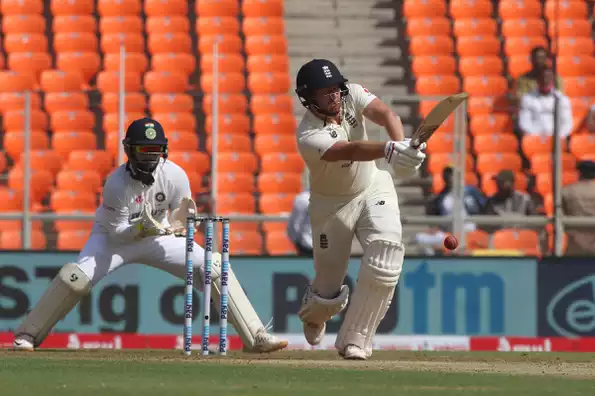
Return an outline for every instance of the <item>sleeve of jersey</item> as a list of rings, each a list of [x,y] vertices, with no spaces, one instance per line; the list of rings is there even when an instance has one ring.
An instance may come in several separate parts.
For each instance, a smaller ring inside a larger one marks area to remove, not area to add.
[[[129,210],[126,204],[124,195],[122,196],[124,189],[107,182],[104,188],[103,195],[103,201],[98,212],[98,219],[103,226],[107,229],[110,238],[116,240],[121,243],[131,242],[139,235],[140,230],[129,223]]]
[[[377,97],[365,88],[358,84],[350,84],[349,87],[350,93],[355,103],[356,108],[361,112]]]
[[[170,212],[178,208],[179,208],[182,198],[187,197],[192,198],[192,194],[190,186],[189,178],[183,169],[178,167],[172,173],[170,181],[172,186],[172,195],[170,203]]]
[[[331,137],[330,133],[323,131],[318,131],[305,135],[299,138],[298,143],[300,151],[305,158],[315,160],[319,160],[324,154],[337,140]]]

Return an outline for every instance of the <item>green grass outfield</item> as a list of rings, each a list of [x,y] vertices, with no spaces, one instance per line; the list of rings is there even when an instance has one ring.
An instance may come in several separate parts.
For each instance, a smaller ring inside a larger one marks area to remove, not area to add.
[[[264,355],[233,353],[226,357],[202,358],[195,353],[192,357],[183,357],[180,351],[120,351],[106,350],[74,351],[60,350],[29,353],[0,350],[0,395],[31,396],[144,395],[148,396],[193,395],[223,395],[330,396],[329,391],[336,391],[338,396],[423,395],[527,395],[595,395],[595,354],[520,353],[402,352],[377,351],[371,360],[363,362],[341,360],[331,351],[302,352],[294,351]]]

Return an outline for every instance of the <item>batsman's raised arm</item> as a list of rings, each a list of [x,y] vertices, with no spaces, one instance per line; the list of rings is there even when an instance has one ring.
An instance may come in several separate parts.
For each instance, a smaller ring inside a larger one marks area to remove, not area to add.
[[[363,113],[364,117],[385,128],[390,140],[395,141],[403,141],[405,138],[403,126],[400,117],[395,114],[386,104],[376,97],[364,110]]]

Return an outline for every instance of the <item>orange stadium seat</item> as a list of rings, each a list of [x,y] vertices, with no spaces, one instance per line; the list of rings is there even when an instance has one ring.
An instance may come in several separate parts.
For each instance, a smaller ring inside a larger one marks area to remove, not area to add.
[[[232,254],[245,255],[262,255],[262,250],[263,242],[262,237],[260,233],[256,231],[232,231],[230,234],[230,250]]]
[[[435,153],[429,156],[428,163],[428,173],[437,173],[442,172],[443,169],[448,166],[451,166],[456,163],[457,156],[452,153]],[[473,159],[472,155],[468,154],[465,160],[466,161],[465,165],[466,171],[471,171],[473,168]]]
[[[248,136],[236,134],[223,134],[219,136],[217,144],[217,152],[243,152],[252,153],[252,145],[250,137]],[[211,136],[208,136],[206,143],[206,149],[208,153],[212,153],[212,148],[213,140]]]
[[[250,152],[220,152],[217,157],[217,172],[237,172],[256,173],[258,166],[258,161],[256,155]]]
[[[540,0],[500,0],[498,4],[498,14],[503,20],[516,19],[538,19],[542,17],[542,6]]]
[[[477,170],[481,173],[496,173],[502,170],[520,171],[522,168],[522,162],[520,157],[515,153],[481,153],[477,155]]]
[[[163,71],[175,73],[181,73],[187,76],[191,75],[195,71],[196,63],[194,56],[188,53],[157,53],[152,56],[151,66],[153,71]]]
[[[491,18],[493,12],[492,3],[480,0],[451,0],[449,6],[449,13],[454,19],[477,18]]]
[[[23,209],[23,200],[22,191],[18,190],[11,189],[4,186],[0,186],[0,212],[9,212],[18,211]],[[3,225],[6,223],[2,222],[0,224]]]
[[[190,37],[187,33],[175,33],[157,34],[153,33],[149,35],[148,42],[148,49],[151,54],[164,53],[185,53],[190,54],[192,51],[192,41]]]
[[[546,32],[546,28],[545,23],[542,19],[511,19],[503,21],[502,26],[502,35],[506,38],[515,37],[538,36],[545,36]]]
[[[0,92],[20,92],[29,90],[33,90],[35,86],[35,79],[32,75],[28,74],[23,74],[15,72],[9,71],[0,71]]]
[[[25,93],[12,93],[8,92],[6,93],[0,93],[0,114],[9,111],[15,111],[23,109],[25,105]],[[34,92],[30,92],[30,100],[31,108],[37,109],[41,109],[41,99],[38,93]]]
[[[546,215],[551,216],[553,215],[554,211],[553,206],[554,208],[553,198],[553,194],[546,194],[548,195],[544,196],[544,207]]]
[[[284,0],[244,0],[242,3],[242,11],[244,16],[248,18],[255,17],[284,17]]]
[[[3,114],[2,125],[3,129],[9,131],[24,130],[25,126],[25,116],[24,111],[10,111]],[[47,117],[45,113],[40,110],[32,109],[30,112],[30,125],[31,129],[36,130],[43,130],[47,129],[48,125]]]
[[[289,75],[285,73],[256,73],[248,75],[248,89],[254,94],[285,94],[289,91],[291,84]]]
[[[285,232],[286,232],[288,223],[285,221],[268,221],[262,223],[262,228],[266,235],[267,234],[278,231]]]
[[[421,36],[419,37],[412,37],[409,44],[409,51],[412,56],[427,56],[450,55],[454,52],[454,46],[452,38],[448,36]]]
[[[225,54],[218,55],[218,60],[217,67],[219,72],[224,73],[242,73],[244,70],[244,60],[241,54],[237,53],[229,53]],[[204,54],[200,60],[200,67],[202,72],[207,73],[213,73],[214,67],[214,60],[213,55],[209,54]]]
[[[210,168],[210,160],[207,154],[203,152],[193,151],[177,151],[173,150],[169,152],[168,159],[181,167],[186,170],[190,170],[197,173],[201,175],[207,172]]]
[[[534,174],[544,173],[548,173],[552,172],[552,157],[551,153],[544,153],[535,155],[530,159],[531,163],[531,169]],[[563,171],[574,171],[576,168],[576,158],[572,154],[568,153],[562,152],[561,160],[562,166]]]
[[[167,16],[151,17],[147,18],[146,23],[146,31],[152,34],[183,33],[189,33],[190,29],[190,24],[189,19],[185,16],[173,15],[171,16]]]
[[[53,134],[52,141],[52,145],[55,151],[61,155],[66,156],[74,150],[94,150],[97,146],[97,139],[95,134],[94,134],[91,129],[88,131],[66,131],[60,132],[58,131]]]
[[[578,159],[581,160],[595,153],[595,136],[588,134],[582,135],[573,135],[571,138],[569,148],[570,152]]]
[[[6,131],[3,135],[3,147],[10,158],[14,160],[18,159],[24,150],[24,131]],[[42,130],[32,130],[30,134],[31,150],[43,150],[49,148],[49,139],[47,134]]]
[[[217,35],[229,34],[236,35],[240,33],[240,24],[237,17],[227,17],[199,17],[196,22],[196,32],[198,36]]]
[[[254,193],[254,177],[252,173],[243,172],[239,173],[218,173],[217,177],[218,179],[218,193],[242,193],[244,192],[249,193]]]
[[[113,168],[114,164],[113,157],[108,152],[103,150],[79,149],[72,149],[67,156],[67,161],[64,169],[76,171],[81,171],[94,170],[100,173],[101,177],[105,177]]]
[[[60,190],[83,192],[97,193],[102,186],[102,181],[100,173],[95,170],[62,170],[57,174],[56,181],[57,188]]]
[[[218,127],[221,134],[247,134],[250,129],[250,121],[247,115],[239,113],[231,113],[229,114],[220,114]],[[211,134],[213,125],[212,116],[207,116],[205,123],[205,131],[207,134]]]
[[[146,99],[143,93],[135,92],[126,92],[124,103],[126,112],[127,111],[135,113],[144,113],[146,108]],[[111,113],[118,112],[119,108],[119,94],[114,92],[103,93],[101,103],[102,108],[105,113]]]
[[[587,3],[583,1],[574,1],[548,0],[545,2],[544,13],[545,17],[549,20],[572,19],[586,19],[588,15],[588,10]]]
[[[526,36],[524,37],[512,37],[505,40],[504,49],[504,54],[508,57],[515,56],[528,55],[532,49],[538,46],[548,47],[547,39],[543,36]]]
[[[220,94],[242,94],[246,86],[246,82],[243,73],[220,73],[218,77],[218,89]],[[213,74],[202,74],[200,78],[200,85],[203,92],[211,93],[213,90]]]
[[[454,57],[449,55],[441,55],[437,56],[415,56],[412,60],[412,70],[416,76],[424,76],[447,75],[455,74],[456,70],[456,61]]]
[[[152,113],[187,112],[193,112],[193,98],[187,94],[168,94],[158,93],[150,96],[149,101],[149,108]]]
[[[279,194],[274,193],[270,194],[262,194],[259,201],[260,205],[260,209],[262,213],[267,214],[272,214],[291,213],[295,196],[294,194]]]
[[[287,41],[284,35],[280,35],[276,36],[250,36],[246,38],[245,45],[245,50],[248,56],[257,55],[261,55],[283,53],[287,53]]]
[[[465,36],[459,38],[457,41],[457,51],[460,57],[481,56],[499,56],[501,45],[500,40],[494,36]]]
[[[412,37],[419,36],[449,36],[451,33],[450,19],[443,17],[437,17],[429,18],[423,17],[419,18],[409,19],[406,26],[407,34]]]
[[[465,234],[466,246],[466,250],[484,249],[488,249],[490,244],[490,234],[482,230],[473,230]]]
[[[89,33],[97,33],[97,21],[93,15],[66,15],[64,16],[58,16],[53,18],[52,25],[52,29],[55,34],[74,33],[78,32]]]
[[[256,202],[254,196],[249,193],[241,193],[237,194],[233,193],[224,194],[218,195],[216,199],[216,212],[224,215],[233,214],[253,214],[256,210]]]
[[[488,96],[498,96],[505,95],[508,90],[508,83],[505,77],[492,75],[487,77],[468,77],[463,80],[463,91],[473,96],[479,96],[483,97]]]
[[[259,134],[254,137],[255,150],[260,156],[269,153],[276,153],[280,152],[284,153],[291,152],[297,152],[297,144],[295,135],[283,134]]]
[[[531,70],[531,63],[529,55],[522,55],[512,56],[508,57],[508,71],[512,78],[517,78],[523,74]]]
[[[3,16],[12,15],[42,14],[44,10],[44,3],[37,0],[3,0],[0,4],[0,12]]]
[[[504,153],[509,152],[518,152],[518,141],[514,135],[500,134],[486,134],[482,135],[476,136],[474,140],[474,149],[476,153],[496,153],[500,152]]]
[[[23,246],[23,241],[20,229],[11,231],[5,231],[0,233],[0,248],[4,250],[22,250]],[[32,229],[31,234],[31,248],[34,250],[42,250],[46,249],[47,243],[45,235],[41,230],[36,229]]]
[[[458,19],[455,20],[453,26],[454,35],[457,37],[474,36],[495,36],[497,33],[497,25],[494,19],[487,18],[468,17],[470,18]]]
[[[288,95],[251,95],[250,104],[250,108],[254,114],[277,113],[289,113],[293,111],[293,99]]]
[[[493,233],[492,238],[492,247],[495,249],[513,249],[522,251],[526,253],[539,252],[539,236],[536,231],[527,229],[502,229]]]
[[[48,48],[47,37],[42,34],[7,34],[4,38],[4,48],[7,54],[23,52],[47,52]]]
[[[144,79],[144,86],[148,94],[163,93],[184,93],[188,87],[187,76],[178,72],[169,72],[165,71],[161,72],[155,71],[150,71],[145,74]]]
[[[32,74],[37,78],[39,78],[40,73],[45,70],[50,68],[52,63],[50,55],[44,52],[40,53],[32,53],[25,52],[21,53],[12,53],[8,55],[8,67],[15,72]]]
[[[50,208],[54,211],[65,211],[69,210],[86,211],[94,211],[97,207],[97,197],[95,193],[77,191],[79,192],[64,190],[55,190],[50,197]]]
[[[53,182],[53,176],[51,172],[47,170],[32,169],[31,172],[30,186],[31,192],[31,200],[35,202],[41,201],[46,194],[51,190]],[[24,186],[24,171],[22,167],[13,167],[8,173],[8,187],[15,190],[23,190]]]
[[[59,70],[46,70],[41,73],[40,83],[41,89],[47,93],[70,92],[79,92],[83,89],[84,81],[82,75],[74,72],[66,72]]]
[[[234,0],[196,0],[195,10],[200,18],[205,17],[222,17],[226,16],[231,17],[236,17],[239,13],[239,5],[238,1]]]
[[[91,15],[94,11],[94,0],[78,0],[74,1],[70,0],[51,0],[50,7],[51,11],[54,16],[75,15]]]
[[[536,175],[536,190],[543,196],[552,193],[553,185],[552,176],[550,172],[540,173]],[[578,172],[575,170],[570,170],[562,172],[562,185],[564,186],[578,182]]]
[[[4,172],[6,170],[7,166],[7,160],[5,154],[4,156],[4,152],[0,152],[0,172]]]
[[[302,173],[305,168],[305,163],[297,152],[272,152],[272,151],[262,155],[261,162],[261,172],[266,173]]]
[[[85,245],[89,237],[91,229],[87,230],[74,230],[62,231],[58,232],[58,238],[57,236],[56,246],[59,251],[81,251]]]
[[[592,55],[595,50],[595,45],[590,37],[562,37],[552,42],[552,52],[553,52],[560,56],[571,56]],[[560,49],[557,48],[558,42]]]
[[[496,56],[487,56],[485,57],[461,57],[459,60],[459,70],[462,77],[491,76],[500,76],[503,70],[503,66],[501,58]]]
[[[511,132],[513,127],[511,117],[506,114],[490,114],[488,115],[479,115],[471,118],[470,129],[472,135],[478,136],[477,135],[506,132]]]
[[[126,52],[131,53],[144,53],[145,49],[145,44],[143,36],[139,33],[119,33],[117,34],[107,34],[101,36],[100,47],[102,52],[106,54],[113,53],[120,53],[122,44],[125,48]]]
[[[219,53],[237,53],[241,52],[243,46],[241,38],[237,35],[227,34],[222,35],[210,35],[199,37],[198,44],[198,49],[201,54],[212,54],[214,50],[214,46],[215,42],[219,43],[217,49]]]
[[[119,127],[119,113],[108,113],[103,115],[102,124],[103,128],[107,133],[111,133],[113,131],[118,131]],[[145,117],[146,115],[143,113],[136,113],[126,112],[123,121],[125,131],[126,129],[133,120]]]
[[[301,174],[297,173],[261,173],[258,177],[258,188],[261,193],[274,193],[297,194],[302,190]]]
[[[195,172],[190,172],[186,170],[187,175],[189,179],[189,182],[191,191],[201,191],[202,187],[202,175],[199,174]]]
[[[92,130],[95,126],[95,115],[93,112],[86,110],[79,110],[77,111],[61,111],[50,114],[50,127],[54,132],[78,130]]]
[[[145,0],[144,5],[144,11],[145,15],[149,17],[170,16],[186,16],[188,12],[188,2],[185,0]]]
[[[99,23],[99,29],[102,35],[118,34],[125,33],[142,34],[144,29],[143,22],[139,15],[123,15],[121,16],[115,16],[101,17]]]
[[[412,18],[429,17],[440,17],[446,15],[446,5],[444,1],[440,0],[405,0],[403,6],[403,15],[408,19]]]
[[[289,134],[294,135],[296,131],[297,127],[295,116],[290,113],[283,113],[279,114],[265,114],[255,115],[254,119],[253,128],[255,134]]]
[[[529,160],[535,155],[546,154],[551,155],[553,148],[553,138],[545,136],[523,136],[521,142],[522,151]],[[566,145],[567,144],[563,144],[564,150]]]
[[[289,59],[287,55],[283,54],[270,54],[266,55],[256,55],[248,56],[247,63],[247,68],[248,72],[253,73],[287,73],[289,69]]]
[[[89,101],[87,96],[81,92],[52,92],[45,94],[45,109],[50,113],[61,111],[86,110],[89,106]]]
[[[595,69],[595,57],[591,55],[587,56],[559,56],[557,59],[557,71],[561,77],[579,77],[583,76],[588,75]]]
[[[30,157],[28,162],[32,169],[36,171],[43,171],[45,170],[51,172],[54,176],[61,169],[62,165],[63,158],[60,154],[53,150],[31,150]],[[24,169],[24,157],[20,155],[20,158],[16,164],[15,168],[19,168]]]
[[[185,132],[171,131],[167,134],[168,138],[168,143],[169,147],[173,150],[197,150],[199,146],[199,139],[197,135]]]
[[[417,93],[421,95],[451,95],[460,92],[461,85],[459,79],[454,76],[425,76],[417,79],[415,85]]]
[[[68,52],[96,52],[98,47],[98,41],[97,36],[93,33],[78,32],[74,33],[59,33],[54,36],[53,45],[54,49],[57,53]]]
[[[265,248],[268,254],[273,256],[296,255],[296,248],[288,237],[286,231],[281,231],[277,232],[267,233],[265,239]]]
[[[427,143],[428,147],[427,148],[427,153],[444,153],[453,152],[454,148],[454,134],[447,132],[436,132],[432,137]],[[469,136],[466,136],[466,147],[470,147],[470,140]]]
[[[595,96],[595,77],[590,76],[586,77],[580,77],[564,78],[564,89],[566,94],[571,97],[590,97]]]
[[[98,0],[97,8],[98,12],[101,17],[115,17],[122,16],[137,15],[141,13],[141,1],[137,0]]]
[[[5,35],[20,34],[45,34],[45,20],[43,16],[34,14],[28,15],[7,15],[3,17],[2,31]]]
[[[247,99],[245,95],[241,94],[223,94],[219,96],[218,110],[220,114],[233,113],[245,113],[247,109]],[[212,114],[212,110],[213,102],[212,95],[208,94],[203,97],[202,108],[204,112],[207,116]]]
[[[493,196],[497,191],[497,186],[495,180],[496,173],[486,173],[482,175],[481,185],[482,191],[488,196]],[[516,190],[525,192],[527,189],[527,178],[524,173],[519,172],[515,172],[515,180],[514,187]]]
[[[507,98],[503,96],[498,97],[473,97],[469,98],[467,108],[469,115],[473,117],[479,115],[487,115],[493,113],[504,112],[508,109],[509,105]]]
[[[591,37],[592,33],[592,29],[590,21],[583,19],[566,19],[564,20],[550,20],[548,23],[548,34],[551,38],[556,37]]]
[[[89,82],[96,75],[100,68],[100,59],[99,54],[92,52],[77,52],[75,53],[61,53],[56,55],[56,65],[57,69],[70,73],[76,72],[81,74],[85,82]]]
[[[127,72],[132,73],[144,73],[148,68],[148,60],[147,55],[143,52],[127,52],[125,56],[125,67]],[[121,66],[120,53],[109,53],[105,54],[104,59],[104,70],[109,71],[113,71],[118,72]]]
[[[197,123],[193,113],[189,112],[166,112],[164,113],[154,113],[153,117],[158,120],[166,131],[175,130],[179,131],[186,130],[193,132],[197,129]]]
[[[281,36],[285,35],[285,28],[284,19],[281,17],[249,17],[244,19],[242,26],[243,33],[246,37],[251,36]]]

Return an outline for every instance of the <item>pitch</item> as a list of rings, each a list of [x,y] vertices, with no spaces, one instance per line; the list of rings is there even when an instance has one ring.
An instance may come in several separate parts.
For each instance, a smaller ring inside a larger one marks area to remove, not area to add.
[[[190,357],[183,357],[181,351],[124,351],[102,350],[74,351],[60,350],[31,352],[0,351],[0,381],[2,393],[23,396],[82,395],[139,395],[157,396],[182,394],[205,395],[312,395],[327,395],[334,390],[343,395],[460,395],[584,395],[595,394],[595,357],[591,354],[518,353],[405,352],[376,351],[372,360],[362,362],[341,360],[331,351],[292,351],[267,355],[251,355],[233,352],[226,357],[201,358],[197,353]]]

